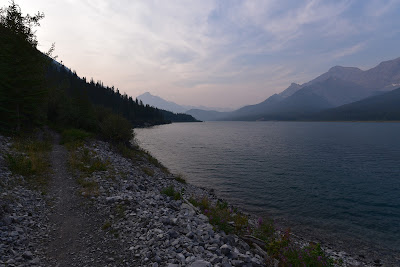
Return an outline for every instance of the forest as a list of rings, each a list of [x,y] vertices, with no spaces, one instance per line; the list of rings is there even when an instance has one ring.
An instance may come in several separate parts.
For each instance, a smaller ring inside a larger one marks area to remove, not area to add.
[[[147,126],[176,122],[196,121],[192,116],[184,114],[176,114],[145,105],[140,101],[120,92],[112,86],[106,86],[100,81],[94,82],[92,77],[89,82],[85,77],[79,77],[76,72],[57,62],[52,55],[55,48],[54,44],[45,54],[37,49],[38,42],[34,28],[40,26],[40,21],[44,18],[44,14],[39,12],[34,15],[23,15],[19,6],[13,0],[8,7],[1,8],[0,15],[0,131],[4,133],[18,133],[47,125],[60,128],[76,128],[99,134],[112,140],[128,142],[132,133],[132,127]]]

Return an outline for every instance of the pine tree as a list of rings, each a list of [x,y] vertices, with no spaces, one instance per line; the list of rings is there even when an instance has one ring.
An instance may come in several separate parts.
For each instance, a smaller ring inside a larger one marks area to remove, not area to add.
[[[43,18],[43,14],[38,13],[34,16],[27,15],[23,16],[18,5],[12,1],[9,7],[0,10],[0,107],[0,126],[3,130],[10,131],[20,131],[23,126],[31,126],[43,122],[46,116],[46,95],[47,91],[44,86],[45,70],[48,58],[36,49],[37,43],[36,37],[33,30],[33,26],[39,26],[39,20]]]

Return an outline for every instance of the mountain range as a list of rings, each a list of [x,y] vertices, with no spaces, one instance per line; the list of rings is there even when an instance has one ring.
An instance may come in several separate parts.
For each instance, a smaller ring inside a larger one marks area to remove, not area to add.
[[[337,66],[331,68],[329,71],[302,85],[293,83],[285,90],[279,94],[275,94],[258,104],[245,106],[237,110],[230,112],[223,112],[195,109],[190,110],[186,112],[196,118],[202,120],[314,120],[324,119],[329,114],[331,120],[335,120],[334,114],[342,114],[337,118],[342,121],[344,112],[349,112],[353,108],[361,112],[361,110],[367,110],[367,105],[372,105],[371,110],[377,111],[380,102],[383,110],[385,104],[382,100],[389,100],[386,93],[400,87],[400,58],[392,60],[383,62],[373,68],[364,71],[358,68]],[[377,116],[371,115],[370,120],[379,120]],[[395,114],[396,106],[391,109],[391,114]],[[369,120],[366,116],[358,116],[364,120]],[[396,98],[398,94],[388,95],[391,97]],[[357,102],[364,99],[369,101]],[[382,120],[390,118],[381,117]],[[355,105],[348,105],[353,102]],[[388,116],[393,120],[392,116]],[[400,116],[396,119],[400,120]],[[400,105],[397,109],[400,110]]]
[[[212,110],[211,108],[180,105],[153,95],[147,92],[137,97],[145,104],[178,113],[185,113],[203,121],[228,120],[245,120],[249,121],[264,120],[357,120],[357,118],[364,120],[400,120],[400,117],[396,117],[400,110],[400,104],[396,107],[394,99],[400,100],[393,90],[400,87],[400,58],[382,62],[375,67],[365,71],[355,67],[336,66],[312,80],[303,84],[292,83],[289,87],[280,93],[271,96],[258,104],[248,105],[233,111],[228,111],[221,109]],[[393,95],[387,93],[393,91]],[[390,100],[390,104],[385,103]],[[368,116],[362,114],[369,114]]]
[[[310,120],[327,121],[400,121],[400,88],[393,90],[377,96],[369,97],[365,99],[331,109],[325,110],[313,115],[309,118]]]
[[[192,109],[209,110],[214,110],[222,112],[232,111],[234,109],[224,108],[214,108],[203,106],[198,106],[180,105],[174,102],[165,100],[162,98],[158,96],[152,95],[151,93],[147,92],[138,96],[137,95],[137,99],[142,101],[145,104],[161,109],[170,111],[176,113],[187,113],[185,112]]]

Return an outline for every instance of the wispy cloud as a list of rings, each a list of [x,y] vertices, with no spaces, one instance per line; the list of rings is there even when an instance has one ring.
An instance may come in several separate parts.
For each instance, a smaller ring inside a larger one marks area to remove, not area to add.
[[[363,49],[365,47],[365,43],[359,43],[349,47],[340,49],[340,50],[335,52],[332,54],[332,58],[334,58],[334,59],[343,57],[351,55],[356,53]]]
[[[394,11],[396,6],[398,7],[400,3],[399,2],[398,0],[372,0],[371,2],[370,0],[366,6],[366,11],[367,15],[375,17],[380,17],[391,11]]]

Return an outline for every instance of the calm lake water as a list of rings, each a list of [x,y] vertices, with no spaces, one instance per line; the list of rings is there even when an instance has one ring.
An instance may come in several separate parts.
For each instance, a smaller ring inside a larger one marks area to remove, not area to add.
[[[259,215],[272,217],[280,224],[292,227],[293,231],[313,238],[328,244],[341,244],[362,254],[369,254],[378,249],[379,254],[397,254],[400,250],[400,123],[350,123],[290,122],[206,122],[202,123],[182,123],[159,126],[146,129],[135,129],[137,141],[144,148],[149,151],[173,172],[184,174],[190,183],[215,190],[217,195],[241,207],[245,210]]]

